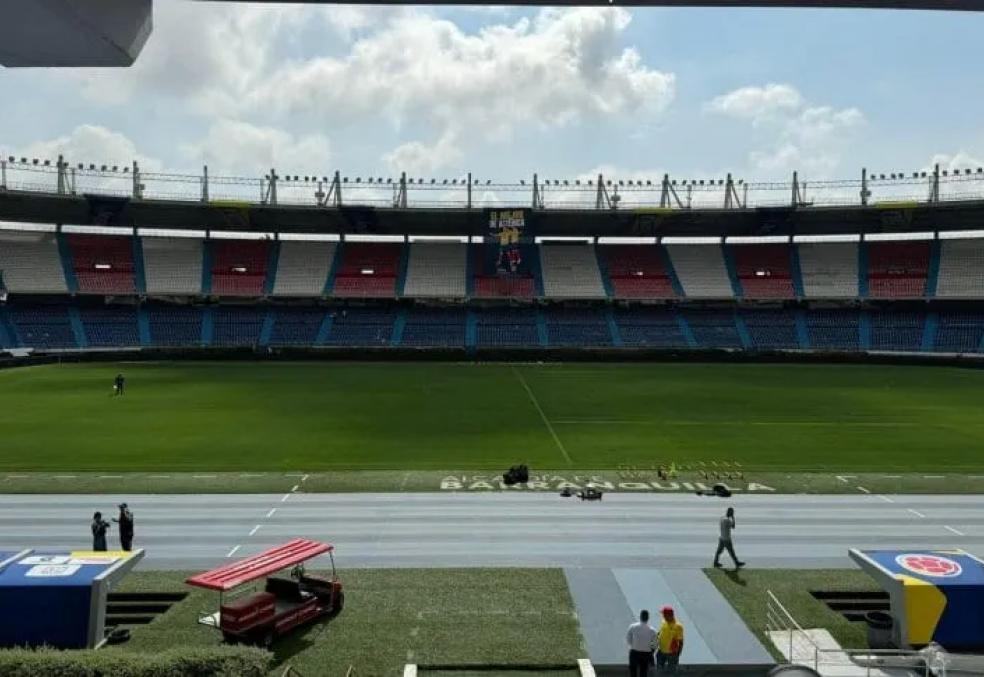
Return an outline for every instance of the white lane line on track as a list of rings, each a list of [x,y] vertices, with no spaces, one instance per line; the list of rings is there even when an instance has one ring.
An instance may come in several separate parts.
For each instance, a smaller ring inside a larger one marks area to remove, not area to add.
[[[877,495],[877,499],[878,498],[888,503],[894,503],[894,501],[890,498],[884,495]]]
[[[837,475],[836,478],[843,483],[849,483],[849,478],[853,477],[854,476],[849,476]]]
[[[250,534],[249,532],[249,537],[251,537],[260,529],[262,525],[258,524],[251,530]]]
[[[864,487],[862,486],[857,486],[857,489],[862,492],[866,494],[870,494],[870,491]]]
[[[232,548],[226,556],[226,558],[230,558],[239,550],[241,546],[240,545],[236,545],[236,546]]]
[[[907,511],[920,518],[925,518],[926,516],[922,513],[914,509],[908,507]]]
[[[514,366],[510,368],[521,384],[551,435],[556,445],[561,452],[568,465],[573,465],[572,460],[564,446],[555,431],[551,423],[545,414],[538,400],[522,375]]]
[[[289,499],[290,495],[289,493],[283,496],[281,500],[282,503],[287,501]]]
[[[945,526],[943,527],[952,533],[958,536],[965,536],[965,534],[956,529],[953,528],[947,525],[943,525]]]
[[[167,474],[156,474],[152,475],[149,475],[149,478],[158,479],[163,479],[170,478],[171,476]]]
[[[271,518],[274,514],[276,512],[276,508],[273,508],[267,513],[266,518]]]

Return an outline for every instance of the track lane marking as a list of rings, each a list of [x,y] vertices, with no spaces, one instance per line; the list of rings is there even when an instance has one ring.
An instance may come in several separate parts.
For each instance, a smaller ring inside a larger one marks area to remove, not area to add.
[[[944,528],[951,532],[952,533],[958,536],[965,536],[965,534],[956,529],[953,528],[948,525],[944,525]]]
[[[258,524],[250,531],[250,532],[248,536],[251,537],[260,529],[262,525]]]
[[[887,496],[880,494],[876,497],[888,503],[895,503],[892,499]]]
[[[236,546],[232,548],[226,556],[226,558],[230,558],[239,550],[241,546],[240,545],[236,545]]]
[[[275,508],[273,508],[267,513],[266,518],[270,518],[273,516],[277,509]]]
[[[857,486],[857,489],[862,492],[866,494],[870,494],[870,491],[864,487],[862,486]]]
[[[529,386],[525,379],[515,366],[511,366],[511,370],[518,379],[551,435],[556,445],[561,452],[568,465],[573,465],[572,459],[556,433],[553,426],[545,414],[538,400]]]
[[[908,507],[907,511],[920,518],[925,518],[926,516],[922,513],[914,509]]]
[[[289,499],[290,495],[289,493],[283,496],[281,500],[282,503],[287,501]]]

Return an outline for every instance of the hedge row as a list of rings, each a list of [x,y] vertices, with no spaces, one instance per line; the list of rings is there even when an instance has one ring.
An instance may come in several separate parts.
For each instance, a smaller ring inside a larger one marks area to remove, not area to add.
[[[211,648],[170,649],[156,654],[148,654],[114,650],[82,651],[36,650],[22,649],[0,650],[0,674],[4,677],[108,677],[265,677],[271,668],[272,654],[259,648],[238,646],[223,646]]]

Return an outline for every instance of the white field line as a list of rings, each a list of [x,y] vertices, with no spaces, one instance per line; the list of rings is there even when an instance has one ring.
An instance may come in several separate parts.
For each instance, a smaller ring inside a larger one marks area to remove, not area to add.
[[[530,400],[536,409],[545,425],[550,433],[556,445],[561,452],[568,465],[573,465],[572,460],[542,408],[538,400],[522,375],[514,366],[511,369],[527,393]]]
[[[298,491],[299,487],[299,485],[294,485],[292,489],[291,488],[291,492],[295,492]]]
[[[862,492],[866,494],[870,494],[870,491],[864,487],[862,486],[857,486],[857,489]]]

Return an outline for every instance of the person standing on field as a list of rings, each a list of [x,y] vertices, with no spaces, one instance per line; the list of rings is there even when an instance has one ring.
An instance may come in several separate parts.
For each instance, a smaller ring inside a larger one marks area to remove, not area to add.
[[[656,638],[656,633],[649,623],[649,610],[642,610],[639,615],[640,620],[629,627],[626,638],[629,650],[629,677],[648,677],[648,671],[653,659],[653,649]]]
[[[724,550],[727,550],[735,565],[736,570],[746,565],[736,557],[732,539],[732,532],[736,528],[736,524],[733,507],[729,507],[719,523],[720,529],[719,540],[713,563],[714,567],[719,568],[722,566],[720,562],[720,557]]]
[[[102,515],[99,511],[95,512],[90,526],[93,539],[93,551],[107,551],[106,533],[111,524],[102,519]]]
[[[124,393],[125,380],[122,374],[120,372],[116,377],[114,382],[115,392],[116,396],[122,396]]]
[[[683,647],[684,639],[684,627],[676,620],[673,608],[669,606],[664,606],[661,611],[663,618],[657,637],[656,664],[657,674],[671,674],[676,673]]]

